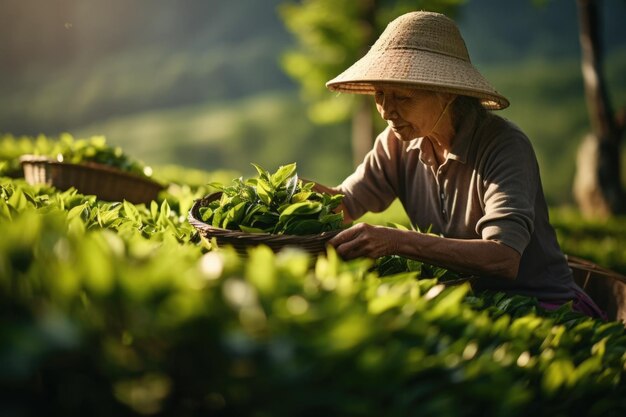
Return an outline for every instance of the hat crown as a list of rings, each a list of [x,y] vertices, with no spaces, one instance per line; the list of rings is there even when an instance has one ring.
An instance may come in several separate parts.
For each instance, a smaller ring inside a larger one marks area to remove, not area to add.
[[[326,84],[329,89],[334,91],[363,94],[375,94],[377,84],[387,83],[478,98],[483,106],[488,109],[503,109],[509,105],[508,100],[496,91],[472,64],[464,41],[456,24],[446,16],[438,13],[419,11],[405,14],[393,20],[366,54],[347,69]]]
[[[386,28],[372,48],[374,50],[413,49],[443,54],[470,62],[469,55],[464,41],[455,23],[443,14],[428,12],[412,12],[403,15],[390,22]]]

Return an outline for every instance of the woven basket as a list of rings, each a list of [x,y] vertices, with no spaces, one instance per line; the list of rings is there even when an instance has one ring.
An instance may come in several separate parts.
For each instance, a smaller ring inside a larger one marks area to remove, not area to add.
[[[24,155],[20,159],[23,168],[25,180],[31,184],[47,184],[61,190],[66,190],[73,187],[79,192],[86,195],[95,195],[99,199],[107,201],[119,201],[126,200],[135,204],[146,203],[156,199],[163,186],[149,179],[135,174],[129,173],[107,165],[91,162],[79,164],[60,162],[50,158],[30,155]]]
[[[249,233],[214,227],[202,221],[199,212],[200,208],[221,197],[221,192],[216,192],[196,201],[192,207],[189,213],[188,219],[191,225],[195,227],[201,235],[208,239],[215,238],[219,246],[232,246],[239,254],[246,255],[249,248],[260,245],[266,245],[276,253],[285,248],[292,247],[302,249],[311,254],[318,254],[326,252],[327,241],[340,232],[340,230],[331,231],[310,235],[293,235],[261,233]]]
[[[576,282],[593,300],[607,315],[610,320],[615,320],[622,321],[626,327],[626,276],[620,274],[600,266],[590,261],[572,256],[568,256],[568,263],[573,272],[574,278]]]

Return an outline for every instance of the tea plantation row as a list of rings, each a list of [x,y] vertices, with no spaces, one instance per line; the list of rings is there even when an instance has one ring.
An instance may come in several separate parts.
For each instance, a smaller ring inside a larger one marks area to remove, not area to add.
[[[0,404],[2,416],[185,416],[208,415],[231,416],[492,416],[559,415],[622,416],[626,410],[626,331],[621,323],[596,321],[571,312],[568,307],[552,313],[541,312],[533,299],[486,293],[475,295],[467,284],[444,285],[435,278],[407,272],[381,277],[371,260],[341,261],[332,250],[316,259],[296,250],[274,254],[263,246],[251,251],[246,259],[197,237],[185,218],[191,203],[208,189],[173,185],[149,206],[103,202],[72,190],[64,191],[0,177]]]

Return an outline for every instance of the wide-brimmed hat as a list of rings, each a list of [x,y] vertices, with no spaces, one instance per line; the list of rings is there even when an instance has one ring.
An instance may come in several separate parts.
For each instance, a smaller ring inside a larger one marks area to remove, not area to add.
[[[403,85],[433,91],[445,92],[479,98],[484,108],[495,110],[508,107],[509,101],[495,90],[471,63],[465,43],[456,24],[450,18],[438,13],[420,11],[405,14],[392,21],[367,53],[359,60],[338,76],[325,84],[330,90],[349,93],[374,94],[374,85],[386,84]]]

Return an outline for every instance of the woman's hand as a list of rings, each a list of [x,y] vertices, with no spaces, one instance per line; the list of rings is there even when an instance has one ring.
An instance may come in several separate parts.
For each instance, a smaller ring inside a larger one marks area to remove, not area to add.
[[[326,186],[316,182],[309,180],[301,178],[302,181],[306,183],[314,182],[313,190],[320,193],[324,193],[332,195],[340,194],[339,190],[335,188]],[[350,224],[353,220],[346,208],[343,202],[341,202],[338,207],[333,211],[336,213],[343,212],[343,220],[344,224]]]
[[[393,254],[398,251],[397,240],[393,240],[393,235],[397,230],[385,227],[378,226],[374,226],[364,223],[359,223],[341,232],[328,242],[335,247],[338,254],[345,259],[352,259],[360,257],[376,258],[387,255]]]
[[[517,275],[521,256],[516,250],[498,242],[479,239],[457,239],[447,238],[416,232],[360,223],[337,234],[329,243],[336,248],[338,254],[345,259],[351,259],[361,257],[377,258],[388,255],[397,255],[418,260],[447,268],[457,272],[508,279],[515,279]]]

